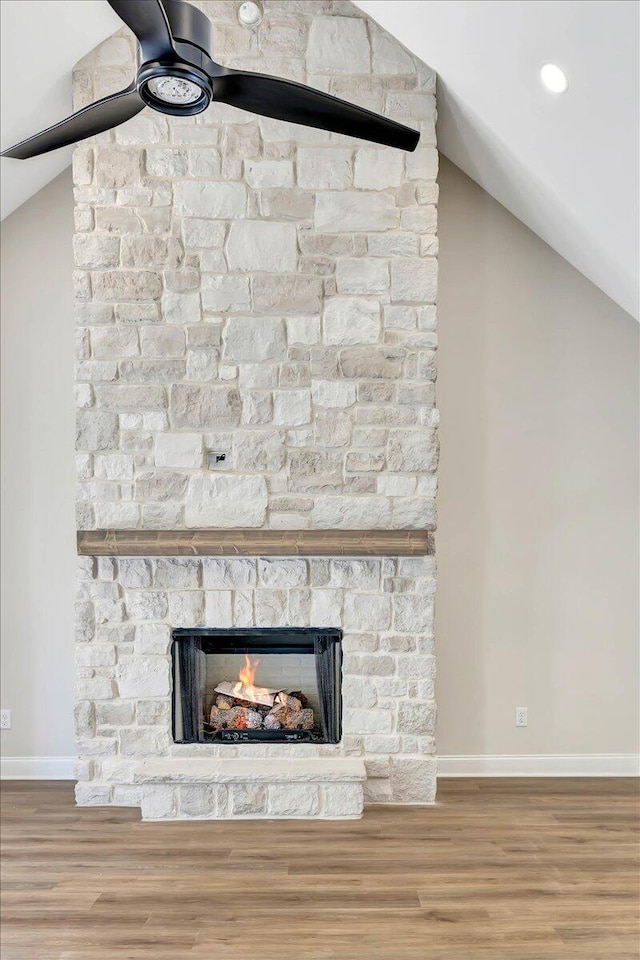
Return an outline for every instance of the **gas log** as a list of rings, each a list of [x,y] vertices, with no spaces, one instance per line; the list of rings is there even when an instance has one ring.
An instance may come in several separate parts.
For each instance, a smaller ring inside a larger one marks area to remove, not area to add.
[[[230,692],[235,685],[225,682],[215,687],[216,696],[210,710],[208,725],[212,730],[256,730],[260,729],[275,730],[312,730],[314,726],[314,710],[307,706],[308,700],[301,692],[289,693],[285,691],[266,691],[260,688],[255,700],[244,698],[254,696],[254,688],[243,686],[237,691],[243,696],[235,696]]]

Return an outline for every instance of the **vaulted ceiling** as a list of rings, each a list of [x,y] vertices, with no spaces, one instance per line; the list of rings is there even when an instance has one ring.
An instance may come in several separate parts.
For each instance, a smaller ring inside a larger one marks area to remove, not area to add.
[[[359,0],[359,6],[439,73],[439,146],[443,153],[613,299],[637,317],[638,313],[638,5],[630,0]],[[72,65],[121,24],[103,0],[1,0],[2,32],[2,146],[9,145],[58,120],[70,111]],[[29,161],[2,161],[2,216],[9,213],[69,165],[70,149]],[[548,61],[559,64],[570,77],[567,93],[553,96],[539,85],[539,66]],[[25,46],[31,50],[25,70]]]

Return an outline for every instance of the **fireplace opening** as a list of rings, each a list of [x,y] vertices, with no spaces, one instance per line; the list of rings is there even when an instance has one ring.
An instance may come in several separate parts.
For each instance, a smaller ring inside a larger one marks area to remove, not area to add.
[[[342,632],[337,629],[291,628],[246,628],[230,629],[196,628],[174,630],[172,648],[173,676],[173,739],[180,743],[231,743],[264,742],[339,743],[341,736],[342,708],[341,686],[342,670]]]

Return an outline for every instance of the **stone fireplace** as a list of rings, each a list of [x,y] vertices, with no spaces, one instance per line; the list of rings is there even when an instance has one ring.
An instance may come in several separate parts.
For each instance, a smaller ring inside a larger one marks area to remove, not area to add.
[[[433,599],[436,573],[432,533],[437,485],[435,75],[347,1],[267,0],[259,27],[238,24],[236,2],[197,2],[211,18],[220,62],[306,82],[414,126],[422,135],[413,155],[215,105],[195,118],[169,118],[148,112],[78,148],[75,153],[78,528],[80,530],[77,617],[77,803],[140,806],[145,819],[283,816],[284,817],[358,817],[364,802],[423,803],[435,799]],[[135,52],[124,29],[79,62],[74,75],[75,107],[124,86],[132,73]],[[244,682],[239,676],[247,656],[255,674],[245,686],[244,697],[214,689]],[[272,691],[262,705],[246,699],[247,685]],[[286,715],[287,698],[304,716]],[[233,710],[233,723],[213,711]]]

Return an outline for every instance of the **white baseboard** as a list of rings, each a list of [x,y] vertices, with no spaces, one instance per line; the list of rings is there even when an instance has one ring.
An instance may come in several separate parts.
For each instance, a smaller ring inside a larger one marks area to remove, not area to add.
[[[0,778],[11,780],[75,780],[74,773],[75,757],[54,756],[52,757],[1,757],[0,762]]]
[[[587,754],[567,755],[554,754],[550,755],[504,755],[438,756],[438,777],[575,777],[640,776],[640,754],[609,754],[595,755]]]
[[[640,776],[640,755],[635,754],[571,755],[502,755],[442,756],[438,757],[438,777],[515,777]],[[74,780],[74,757],[5,757],[0,760],[0,778],[11,780]]]

